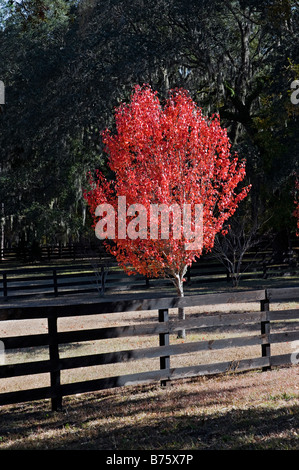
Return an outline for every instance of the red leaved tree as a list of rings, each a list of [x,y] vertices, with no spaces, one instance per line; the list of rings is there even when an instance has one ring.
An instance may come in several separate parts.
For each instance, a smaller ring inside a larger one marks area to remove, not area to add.
[[[248,194],[249,186],[237,191],[238,184],[245,178],[245,163],[239,161],[236,155],[231,156],[230,145],[226,130],[221,127],[219,117],[215,115],[210,120],[203,115],[201,110],[192,100],[187,91],[179,89],[172,90],[163,107],[157,96],[148,85],[134,87],[129,104],[122,104],[115,112],[116,133],[106,129],[102,138],[109,157],[108,163],[115,177],[113,181],[108,182],[100,172],[91,181],[91,186],[85,195],[98,232],[110,239],[107,248],[116,258],[118,262],[129,274],[138,272],[149,277],[169,277],[173,282],[179,296],[183,296],[183,283],[187,268],[205,250],[209,250],[213,247],[215,235],[222,230],[224,222],[234,214],[240,201]],[[182,221],[187,207],[191,224],[189,231],[184,229]],[[164,227],[161,214],[169,216],[169,232]],[[202,238],[199,244],[195,236],[198,226],[202,227]],[[153,225],[152,220],[146,214],[155,216]],[[200,217],[203,225],[197,225]],[[127,212],[124,220],[124,207]]]

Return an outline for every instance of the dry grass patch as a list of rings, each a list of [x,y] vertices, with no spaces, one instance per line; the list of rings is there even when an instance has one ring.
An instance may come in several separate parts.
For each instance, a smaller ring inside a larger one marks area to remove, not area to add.
[[[299,369],[297,365],[288,368],[264,372],[254,372],[175,382],[168,388],[162,388],[158,385],[128,387],[65,398],[63,412],[51,412],[49,402],[43,401],[0,408],[0,449],[66,449],[70,450],[87,449],[111,450],[178,450],[215,449],[299,449]]]
[[[65,344],[60,344],[60,357],[63,358],[155,347],[159,346],[159,338],[156,336],[124,337]],[[158,311],[143,311],[133,312],[60,318],[58,324],[59,331],[70,331],[128,325],[140,325],[158,321]],[[114,376],[125,375],[159,369],[160,365],[159,358],[150,359],[65,370],[61,371],[61,380],[63,384]],[[172,368],[186,367],[195,365],[231,361],[236,363],[240,360],[261,357],[261,346],[252,346],[204,351],[172,356],[170,363]],[[185,340],[178,339],[176,335],[170,335],[170,344],[175,345],[183,342],[210,341],[228,338],[255,335],[260,335],[260,323],[253,324],[237,325],[230,327],[205,328],[189,331]],[[45,320],[20,320],[0,323],[0,337],[5,341],[5,336],[14,336],[47,332],[47,324]],[[186,308],[186,318],[194,318],[204,315],[213,315],[217,312],[224,313],[259,311],[260,307],[259,301],[243,304],[199,306]],[[38,387],[49,386],[49,374],[43,374],[34,376],[0,379],[1,392],[5,392]],[[7,351],[6,358],[6,364],[44,360],[49,359],[48,346],[38,348],[29,348],[21,350]],[[287,342],[271,346],[272,354],[280,355],[292,352],[292,345]],[[299,302],[271,304],[271,309],[281,310],[285,309],[298,308]],[[283,331],[287,328],[285,322],[271,322],[271,331]],[[177,309],[170,309],[170,319],[177,318]],[[289,326],[290,330],[299,327],[299,322],[292,322]]]
[[[0,407],[0,449],[69,449],[129,450],[256,449],[299,449],[299,370],[298,365],[268,372],[250,372],[242,374],[228,374],[217,377],[204,377],[196,379],[172,382],[170,388],[161,388],[159,384],[115,389],[63,398],[63,412],[50,412],[50,401],[45,401]],[[147,323],[157,321],[157,311],[60,319],[59,330],[65,331]],[[141,338],[135,337],[95,341],[61,346],[61,358],[154,346],[158,346],[158,336]],[[144,361],[131,362],[63,371],[62,383],[126,374],[159,368],[158,358]],[[171,367],[184,367],[189,365],[228,361],[261,356],[260,346],[203,352],[171,357]],[[220,328],[191,331],[185,340],[178,339],[175,335],[171,335],[170,343],[212,340],[238,336],[260,334],[259,325],[238,325],[231,329]],[[16,321],[12,322],[1,322],[0,337],[5,341],[5,337],[46,332],[46,323]],[[21,377],[0,380],[1,392],[49,385],[49,374],[43,376]],[[5,359],[8,363],[48,359],[48,348],[33,348],[23,351],[10,351]],[[259,303],[216,306],[218,312],[249,311],[259,311]],[[187,316],[214,314],[215,306],[187,309]],[[273,346],[272,353],[281,354],[291,351],[291,344],[284,343]],[[270,305],[272,310],[298,308],[298,303]],[[284,331],[286,324],[279,323],[271,325],[274,331]],[[298,329],[298,322],[291,322],[287,329]]]

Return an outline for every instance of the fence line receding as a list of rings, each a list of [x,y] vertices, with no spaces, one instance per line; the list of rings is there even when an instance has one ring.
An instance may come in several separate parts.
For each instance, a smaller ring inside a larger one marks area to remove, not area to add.
[[[172,380],[234,371],[238,372],[255,369],[267,370],[274,366],[293,365],[292,353],[273,355],[271,349],[274,344],[299,341],[299,309],[270,310],[272,301],[281,300],[290,302],[299,298],[299,288],[286,288],[190,296],[182,298],[172,297],[146,299],[120,300],[101,299],[97,301],[93,300],[82,303],[54,299],[45,303],[30,302],[25,304],[9,303],[0,305],[0,328],[2,321],[12,320],[16,322],[20,320],[44,319],[47,323],[47,333],[34,334],[18,336],[9,336],[2,338],[5,347],[5,351],[36,347],[46,347],[50,350],[48,359],[21,363],[0,365],[0,388],[2,379],[49,373],[50,381],[48,386],[25,390],[20,390],[0,393],[0,405],[44,399],[50,399],[53,411],[62,408],[62,397],[79,393],[91,392],[120,386],[159,382],[163,385]],[[70,357],[61,357],[60,345],[116,338],[155,336],[159,338],[158,346],[154,346]],[[159,359],[160,367],[153,370],[99,378],[71,383],[62,383],[61,373],[66,370],[92,366],[133,362],[142,359]],[[69,317],[81,318],[83,324],[85,316],[126,312],[144,312],[143,321],[138,324],[134,324],[67,331],[59,331],[58,320]],[[236,348],[247,348],[253,346],[260,346],[260,354],[256,357],[221,362],[201,363],[184,367],[172,367],[172,358],[202,351],[210,352]],[[206,328],[237,326],[255,324],[259,327],[258,334],[228,337],[212,340],[188,341],[188,331]],[[176,315],[170,314],[170,308],[208,306],[214,306],[211,313],[195,317],[187,315],[185,320],[178,320]],[[217,305],[222,304],[252,303],[258,303],[259,307],[257,311],[226,313],[217,313]],[[171,345],[170,336],[183,329],[187,331],[186,341]],[[285,327],[282,332],[271,331],[271,327],[276,321],[284,322]],[[157,311],[156,321],[146,319],[146,311]],[[287,327],[290,320],[296,325],[289,331]]]

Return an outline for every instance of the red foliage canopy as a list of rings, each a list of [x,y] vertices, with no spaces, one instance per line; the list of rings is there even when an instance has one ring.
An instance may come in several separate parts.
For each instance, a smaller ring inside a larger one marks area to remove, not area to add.
[[[191,206],[193,215],[196,205],[202,205],[202,245],[196,249],[186,250],[187,237],[182,229],[180,238],[174,237],[171,229],[167,239],[161,239],[161,219],[156,220],[160,236],[156,239],[150,238],[150,224],[148,219],[146,227],[141,227],[135,212],[127,214],[126,226],[130,234],[124,237],[117,231],[113,232],[114,243],[107,243],[107,249],[114,254],[119,264],[129,273],[137,272],[150,277],[170,277],[176,285],[178,292],[182,292],[182,282],[187,268],[196,258],[201,256],[203,250],[209,250],[213,247],[215,235],[222,230],[224,222],[235,213],[238,205],[246,196],[250,188],[246,187],[237,192],[237,187],[245,176],[245,161],[239,162],[237,155],[232,156],[227,131],[221,127],[219,118],[216,114],[210,119],[203,116],[202,111],[191,98],[187,91],[179,89],[172,90],[163,107],[157,96],[148,85],[134,87],[129,104],[122,104],[115,112],[116,133],[112,134],[110,130],[103,131],[103,141],[109,157],[108,163],[115,176],[114,180],[109,183],[99,171],[95,179],[91,177],[91,188],[84,193],[94,219],[94,227],[99,218],[95,211],[99,204],[109,203],[115,210],[116,226],[124,228],[118,214],[119,202],[118,196],[126,196],[126,209],[135,204],[141,204],[149,214],[154,204],[163,204],[169,207],[176,203],[181,209],[184,204]],[[175,218],[170,219],[170,226],[174,227]],[[141,237],[142,228],[146,236]]]

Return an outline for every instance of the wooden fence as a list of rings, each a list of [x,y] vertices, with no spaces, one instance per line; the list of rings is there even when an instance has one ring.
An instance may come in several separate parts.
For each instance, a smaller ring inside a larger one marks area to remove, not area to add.
[[[203,375],[224,373],[231,370],[240,371],[259,369],[267,370],[271,367],[292,364],[292,354],[271,355],[271,345],[277,343],[299,341],[299,329],[275,333],[271,332],[271,323],[279,320],[286,322],[286,327],[289,320],[299,321],[299,309],[276,310],[270,311],[271,301],[291,301],[299,299],[299,288],[287,288],[191,296],[182,298],[172,297],[147,299],[87,301],[83,303],[63,302],[54,299],[46,303],[6,304],[0,305],[0,321],[32,319],[47,319],[48,333],[1,338],[6,350],[44,346],[49,348],[49,360],[12,364],[4,364],[0,366],[0,387],[1,379],[46,373],[50,373],[50,385],[46,387],[0,393],[0,405],[44,399],[51,399],[53,411],[61,409],[64,396],[122,386],[160,381],[163,385],[170,380]],[[145,335],[159,335],[159,346],[74,357],[61,357],[60,344],[124,337],[141,336]],[[73,331],[58,331],[58,319],[69,317],[81,317],[84,323],[84,316],[120,312],[149,311],[158,311],[156,322]],[[126,375],[119,375],[72,383],[61,383],[61,371],[72,369],[105,364],[122,363],[147,358],[160,358],[160,369]],[[258,357],[236,361],[230,361],[171,368],[171,357],[178,355],[185,355],[200,351],[209,351],[252,346],[259,345],[262,351]],[[238,326],[253,323],[259,325],[260,333],[256,335],[218,339],[207,341],[186,342],[171,345],[169,340],[171,334],[183,329],[190,330],[223,326]],[[185,307],[213,305],[213,310],[217,313],[217,304],[229,304],[257,302],[260,307],[257,311],[206,314],[195,318],[190,317],[184,320],[170,319],[168,310]]]
[[[66,243],[68,244],[59,243],[54,245],[36,245],[31,246],[26,244],[8,248],[0,248],[0,263],[3,261],[19,261],[21,260],[30,262],[37,261],[42,261],[73,260],[81,259],[84,257],[98,257],[103,255],[108,256],[102,244],[99,243],[95,245],[88,245],[81,243]]]
[[[93,266],[89,264],[76,265],[47,267],[35,267],[19,269],[11,269],[0,272],[0,296],[6,300],[13,299],[29,298],[36,296],[46,296],[56,297],[71,294],[78,294],[92,292],[98,292],[103,294],[112,290],[117,290],[130,289],[133,285],[135,289],[139,286],[144,287],[148,286],[148,282],[145,277],[140,275],[132,276],[128,276],[121,270],[109,270],[109,267],[104,264],[97,266]]]
[[[96,242],[84,243],[85,242],[62,243],[43,245],[37,245],[19,244],[18,246],[10,247],[0,248],[0,262],[12,262],[16,261],[33,262],[39,261],[46,262],[56,262],[60,260],[81,260],[85,258],[100,258],[109,256],[101,242],[98,239]],[[289,241],[290,249],[278,250],[266,249],[262,246],[257,247],[256,251],[248,251],[244,257],[244,265],[252,261],[255,266],[268,269],[280,267],[287,267],[295,261],[299,261],[299,249],[297,239]],[[209,254],[206,258],[211,262],[211,257]],[[223,265],[218,262],[219,267]]]
[[[115,261],[109,257],[105,258],[102,258],[80,264],[74,264],[43,267],[33,266],[20,269],[7,269],[0,272],[0,297],[6,299],[27,297],[39,295],[50,296],[61,296],[66,294],[85,293],[98,291],[102,294],[114,291],[126,290],[159,286],[165,286],[172,285],[171,281],[160,279],[147,279],[142,275],[129,276],[116,266]],[[244,259],[242,269],[241,280],[247,279],[272,278],[283,276],[299,274],[299,266],[296,262],[292,267],[289,262],[275,263],[268,252],[257,254],[248,253]],[[204,256],[188,269],[186,276],[186,281],[190,285],[219,282],[230,282],[231,278],[224,265],[208,256]]]

